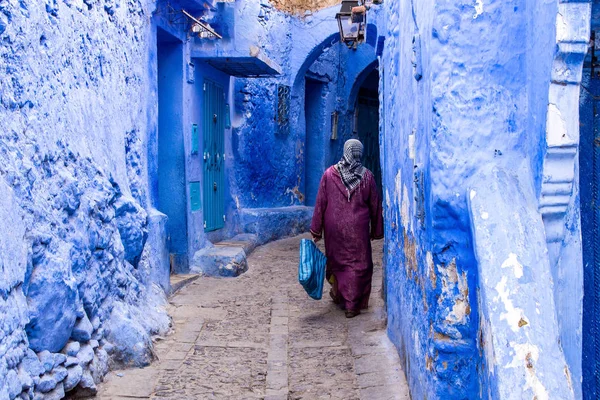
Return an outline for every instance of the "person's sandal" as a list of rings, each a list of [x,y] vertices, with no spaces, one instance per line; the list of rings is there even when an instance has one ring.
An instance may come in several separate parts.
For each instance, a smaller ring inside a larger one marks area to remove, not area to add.
[[[345,313],[346,318],[353,318],[360,314],[360,311],[347,310]]]

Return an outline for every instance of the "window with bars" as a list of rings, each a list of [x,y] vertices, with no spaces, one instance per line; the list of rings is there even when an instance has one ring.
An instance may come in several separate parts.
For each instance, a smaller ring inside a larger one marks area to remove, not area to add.
[[[277,107],[277,115],[276,119],[278,126],[278,130],[280,134],[285,135],[289,134],[289,116],[290,102],[291,94],[290,87],[286,85],[277,85],[277,96],[278,100]]]

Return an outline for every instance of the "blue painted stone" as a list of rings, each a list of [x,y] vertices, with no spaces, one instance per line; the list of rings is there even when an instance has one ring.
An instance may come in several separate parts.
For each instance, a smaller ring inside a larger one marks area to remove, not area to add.
[[[63,350],[62,350],[65,355],[72,357],[76,357],[79,351],[80,351],[81,345],[79,342],[73,341],[74,342],[69,342],[64,348]]]
[[[79,359],[76,357],[74,357],[68,356],[64,364],[64,366],[68,368],[79,364]]]
[[[94,356],[94,352],[92,348],[89,344],[83,344],[77,356],[79,360],[80,365],[84,366],[88,364],[92,361]]]
[[[234,244],[238,246],[242,246],[247,256],[251,254],[257,246],[258,241],[258,237],[254,234],[246,233],[242,233],[244,234],[239,234],[230,239],[224,240],[228,245],[229,243]],[[220,246],[223,243],[218,243]]]
[[[20,368],[21,368],[30,376],[34,377],[39,376],[45,372],[45,368],[40,361],[38,357],[32,350],[28,349],[23,359],[20,364]]]
[[[136,266],[145,244],[148,235],[147,226],[147,214],[132,198],[121,196],[115,204],[115,217],[125,252],[125,259],[133,265]]]
[[[99,329],[100,327],[101,322],[99,317],[97,316],[95,316],[91,321],[92,326],[94,331]]]
[[[289,236],[295,235],[309,231],[313,211],[312,207],[294,206],[292,207],[270,208],[244,209],[238,211],[239,224],[242,230],[246,233],[251,233],[256,235],[258,239],[258,244],[262,244]]]
[[[92,333],[93,331],[93,327],[86,314],[77,321],[75,325],[71,334],[71,339],[80,342],[88,342],[91,338]]]
[[[117,301],[107,322],[108,333],[107,340],[114,346],[113,353],[114,360],[126,366],[135,367],[143,367],[149,365],[153,358],[152,354],[150,350],[151,344],[151,340],[147,331],[136,321],[131,316],[127,305]]]
[[[79,385],[79,387],[83,393],[86,393],[91,395],[95,395],[97,392],[97,388],[93,378],[90,372],[88,371],[84,371],[81,378]]]
[[[206,276],[219,277],[236,277],[248,270],[245,250],[241,247],[223,247],[217,246],[201,250],[195,254],[190,267],[191,272],[196,273],[200,273]]]
[[[35,389],[40,392],[45,393],[49,392],[55,388],[57,386],[58,382],[55,376],[51,373],[46,373],[48,374],[43,375],[40,380],[36,385]]]
[[[36,266],[31,277],[28,295],[28,301],[30,313],[30,321],[27,325],[26,329],[31,348],[37,351],[48,350],[52,352],[59,352],[67,343],[76,320],[78,304],[78,294],[75,280],[70,276],[69,261],[48,255],[40,264]]]
[[[155,209],[148,210],[148,232],[147,246],[149,250],[149,256],[150,280],[162,287],[167,294],[170,290],[170,267],[167,226],[167,216]]]
[[[83,368],[79,365],[75,365],[67,369],[68,374],[66,379],[64,383],[64,389],[66,393],[74,389],[79,383],[81,379],[83,374]]]
[[[40,362],[44,369],[47,373],[51,371],[54,367],[54,355],[48,351],[44,350],[37,354],[38,357]]]
[[[52,372],[57,382],[62,382],[67,376],[67,370],[65,367],[59,366],[54,369],[53,372]]]
[[[32,378],[30,374],[23,367],[19,367],[18,372],[18,378],[21,385],[23,391],[26,391],[33,387],[34,383]]]
[[[96,357],[95,357],[92,370],[94,379],[98,381],[108,373],[109,369],[109,356],[107,352],[102,348],[98,348],[95,352]]]
[[[65,396],[64,388],[62,383],[59,383],[56,387],[56,388],[46,393],[42,393],[36,392],[33,398],[33,400],[60,400],[64,398]]]
[[[63,354],[59,353],[55,353],[54,355],[53,353],[54,359],[54,366],[55,368],[59,366],[64,364],[66,362],[66,358],[68,358]]]
[[[104,328],[100,328],[92,334],[92,339],[97,341],[101,340],[104,336]]]
[[[6,381],[8,385],[8,393],[11,400],[21,393],[22,389],[22,384],[20,380],[16,371],[11,369],[6,376]]]
[[[109,354],[112,354],[115,350],[114,344],[107,342],[103,345],[103,349]]]

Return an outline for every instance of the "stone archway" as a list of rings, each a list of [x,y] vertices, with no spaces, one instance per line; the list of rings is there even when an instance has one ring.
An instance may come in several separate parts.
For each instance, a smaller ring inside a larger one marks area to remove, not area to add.
[[[377,58],[376,58],[360,72],[356,78],[349,94],[348,101],[348,109],[353,112],[360,88],[369,75],[376,69],[379,67],[379,62]]]
[[[335,84],[339,99],[355,98],[360,85],[355,85],[366,78],[365,71],[374,65],[377,61],[375,45],[377,41],[377,27],[373,24],[369,25],[372,38],[355,50],[350,50],[339,44],[340,38],[334,8],[324,10],[314,17],[317,22],[315,28],[310,30],[310,35],[302,35],[302,40],[295,45],[292,55],[292,66],[289,76],[291,97],[290,102],[290,136],[295,138],[305,146],[303,150],[304,162],[303,183],[299,186],[305,195],[305,204],[310,204],[310,194],[314,192],[315,180],[320,179],[320,175],[326,167],[338,156],[340,145],[343,139],[352,135],[352,112],[354,107],[349,106],[347,101],[338,101],[332,109],[324,108],[323,113],[327,121],[321,125],[324,129],[330,130],[329,112],[337,111],[339,124],[339,139],[335,141],[324,141],[327,132],[321,132],[318,139],[322,142],[318,145],[326,150],[319,152],[315,167],[314,155],[309,154],[307,130],[306,76],[310,68],[326,52],[338,45],[341,57],[351,58],[351,62],[347,62],[343,71],[343,81],[327,82],[326,86]],[[313,175],[308,174],[307,160],[313,161],[310,167]],[[338,89],[337,85],[344,85]]]

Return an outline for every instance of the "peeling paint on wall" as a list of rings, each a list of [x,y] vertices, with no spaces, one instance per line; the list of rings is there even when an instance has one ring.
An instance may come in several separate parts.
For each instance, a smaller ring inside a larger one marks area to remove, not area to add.
[[[510,298],[510,291],[507,287],[507,278],[503,277],[496,287],[498,295],[494,300],[496,302],[501,302],[504,306],[505,312],[501,314],[501,320],[505,320],[511,329],[516,333],[523,325],[524,321],[526,326],[529,323],[522,309],[514,306]]]
[[[531,388],[534,395],[534,398],[538,400],[549,400],[549,393],[540,380],[537,375],[535,365],[539,358],[539,349],[537,346],[526,343],[519,344],[514,342],[510,342],[510,346],[514,351],[514,356],[510,363],[506,365],[506,368],[521,368],[525,364],[527,372],[525,380],[526,378],[526,385],[522,388],[524,392]]]
[[[501,268],[512,268],[515,276],[518,279],[522,277],[523,275],[523,267],[519,262],[516,254],[512,253],[510,253],[508,258],[502,263]],[[488,219],[482,216],[482,219]]]

